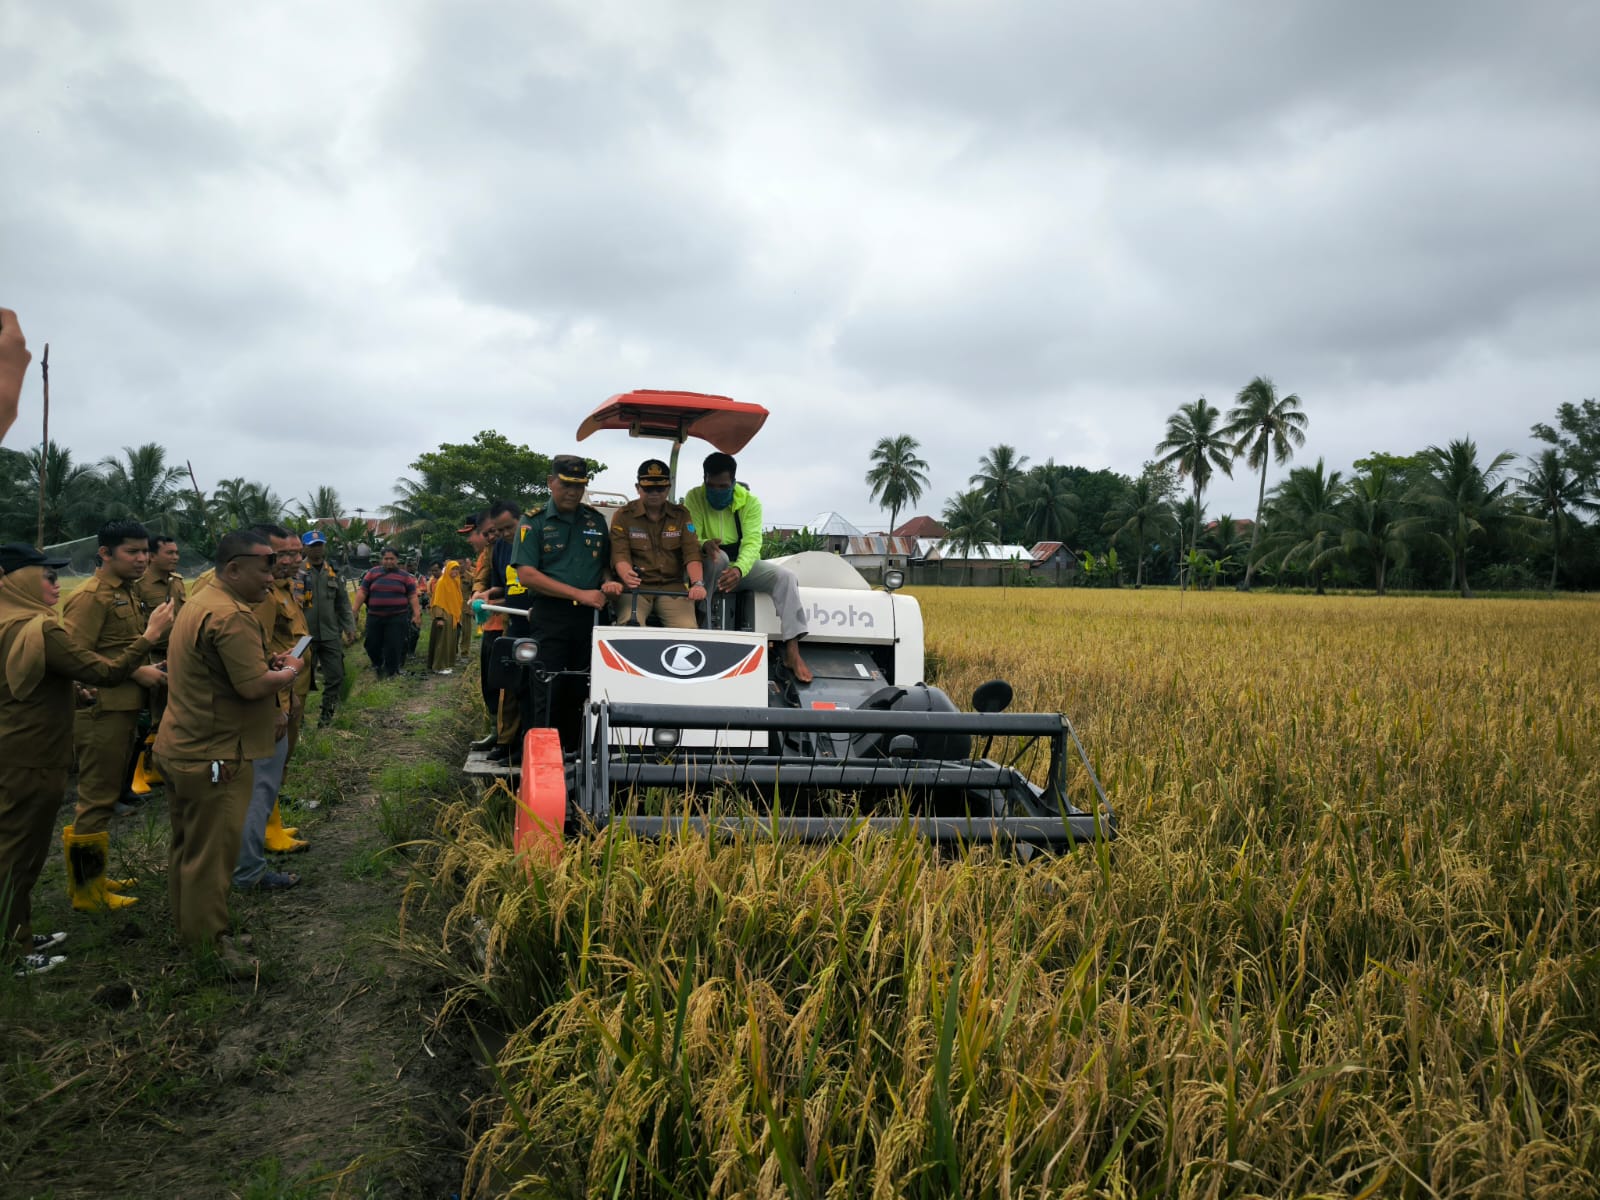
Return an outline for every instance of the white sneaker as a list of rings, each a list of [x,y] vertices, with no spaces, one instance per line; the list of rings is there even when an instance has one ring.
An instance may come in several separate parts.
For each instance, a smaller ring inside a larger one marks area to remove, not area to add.
[[[32,951],[37,954],[42,952],[62,943],[67,939],[66,931],[56,931],[48,934],[38,933],[32,934]]]
[[[26,954],[17,959],[14,975],[19,978],[23,978],[48,972],[66,961],[66,957],[61,955],[49,956],[42,954]]]

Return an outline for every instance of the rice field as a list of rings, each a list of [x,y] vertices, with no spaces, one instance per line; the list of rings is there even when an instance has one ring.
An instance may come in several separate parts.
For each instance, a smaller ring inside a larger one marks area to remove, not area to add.
[[[506,846],[507,803],[462,802],[445,813],[422,902],[451,906],[436,960],[454,977],[457,1010],[508,1035],[494,1045],[496,1090],[479,1105],[469,1195],[898,1197],[1573,1196],[1600,1191],[1600,609],[1593,598],[1518,601],[1112,592],[921,590],[938,680],[963,706],[976,683],[1000,675],[1016,685],[1015,711],[1062,709],[1074,719],[1118,812],[1119,840],[1039,863],[942,856],[911,839],[867,837],[825,850],[694,839],[652,847],[620,836],[570,845],[560,865],[527,875]]]

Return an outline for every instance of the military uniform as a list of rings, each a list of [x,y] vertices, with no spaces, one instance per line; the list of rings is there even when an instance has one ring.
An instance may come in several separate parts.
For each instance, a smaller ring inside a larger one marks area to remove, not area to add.
[[[151,646],[142,633],[110,656],[83,649],[68,636],[55,614],[45,614],[41,626],[44,675],[24,696],[13,693],[5,671],[0,668],[0,915],[9,911],[6,927],[0,931],[0,945],[8,934],[25,953],[30,948],[31,924],[30,893],[47,856],[53,824],[65,789],[72,755],[74,680],[113,689],[148,659]],[[9,660],[26,631],[22,623],[9,623],[0,633],[0,666]]]
[[[307,563],[297,574],[298,594],[308,631],[313,639],[308,655],[307,688],[313,675],[319,678],[322,691],[321,718],[324,724],[332,719],[342,691],[345,672],[344,655],[344,636],[355,633],[356,625],[347,588],[337,572],[325,562],[319,569]]]
[[[169,637],[169,691],[167,711],[154,747],[158,764],[167,782],[170,825],[169,882],[172,909],[180,936],[190,943],[208,943],[228,927],[227,892],[239,847],[252,784],[251,762],[273,755],[275,696],[244,700],[235,685],[258,679],[269,670],[265,633],[251,609],[220,584],[189,598]]]
[[[93,836],[108,829],[114,806],[122,792],[135,743],[140,716],[147,703],[146,689],[129,680],[100,690],[94,706],[78,711],[74,719],[74,743],[78,760],[78,797],[74,826],[80,836]],[[102,567],[66,600],[61,622],[78,653],[114,658],[142,636],[147,618],[131,586]]]
[[[700,542],[686,507],[668,502],[659,520],[650,520],[642,499],[636,499],[616,512],[609,530],[611,563],[628,563],[639,573],[641,589],[684,591],[686,564],[700,560]],[[638,621],[643,624],[654,610],[665,625],[678,628],[695,628],[697,623],[693,604],[685,597],[633,596],[625,593],[614,602],[618,621],[632,621],[636,610]]]
[[[598,589],[608,576],[609,535],[605,518],[598,510],[581,503],[572,514],[561,514],[552,502],[520,525],[512,553],[511,572],[522,566],[532,567],[554,580],[584,591]],[[567,599],[534,595],[527,617],[532,635],[539,640],[535,665],[546,670],[589,670],[595,610]],[[526,725],[558,727],[564,749],[576,749],[585,690],[581,681],[563,675],[549,687],[533,686]]]

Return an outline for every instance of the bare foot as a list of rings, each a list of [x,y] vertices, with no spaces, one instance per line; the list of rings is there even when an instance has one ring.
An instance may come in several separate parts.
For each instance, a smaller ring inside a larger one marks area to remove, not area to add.
[[[790,671],[800,684],[808,684],[813,681],[813,674],[800,655],[797,639],[786,644],[785,661]]]

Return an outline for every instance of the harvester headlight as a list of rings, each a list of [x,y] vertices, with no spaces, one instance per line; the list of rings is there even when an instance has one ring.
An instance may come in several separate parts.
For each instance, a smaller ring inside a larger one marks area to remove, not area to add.
[[[669,751],[677,747],[679,740],[679,733],[676,729],[658,728],[653,730],[651,735],[652,743],[657,750]]]
[[[883,585],[885,590],[891,592],[896,591],[904,585],[905,579],[904,571],[897,569],[890,569],[885,571],[883,578]]]
[[[539,646],[536,640],[529,638],[515,640],[512,649],[512,655],[513,661],[522,666],[531,666],[537,659]]]

